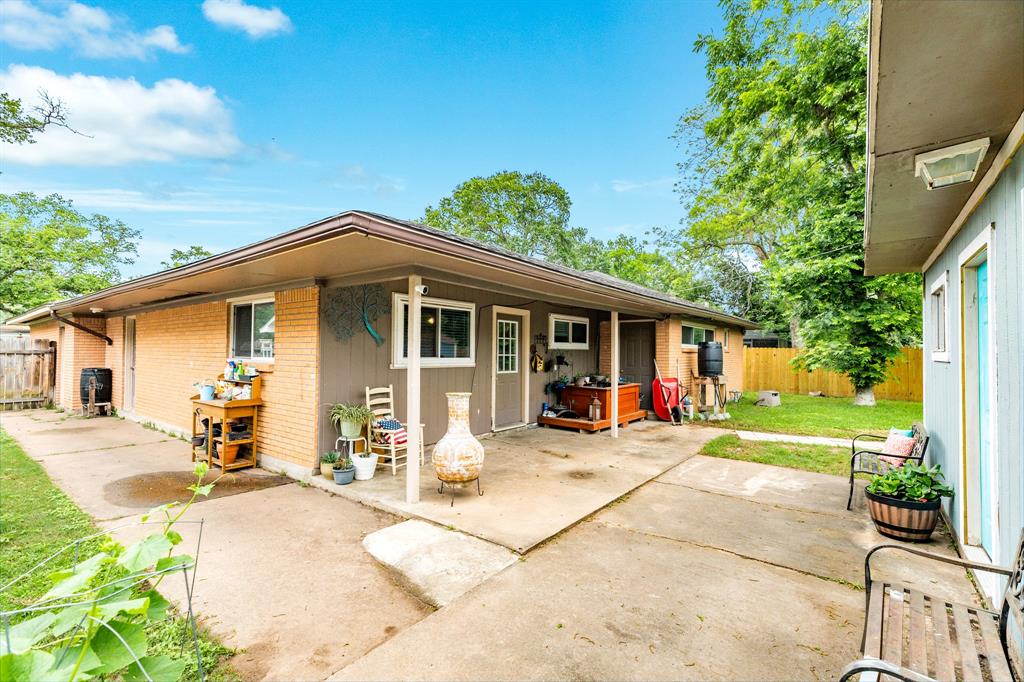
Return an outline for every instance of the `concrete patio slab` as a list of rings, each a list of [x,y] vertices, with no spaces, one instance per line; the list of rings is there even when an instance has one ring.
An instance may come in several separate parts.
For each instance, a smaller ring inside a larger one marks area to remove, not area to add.
[[[857,653],[863,594],[844,586],[728,554],[591,521],[549,543],[456,602],[418,623],[331,678],[335,680],[585,680],[830,679]]]
[[[437,607],[444,606],[517,561],[516,556],[508,550],[495,544],[419,520],[409,520],[368,534],[363,540],[363,547],[379,562],[394,572],[396,579],[412,593],[423,601]]]
[[[583,434],[555,429],[523,429],[482,439],[487,451],[481,482],[484,496],[477,496],[475,485],[458,492],[452,506],[450,494],[441,495],[428,460],[421,474],[421,503],[409,506],[404,502],[405,475],[404,468],[395,476],[381,466],[373,479],[340,487],[318,476],[309,482],[337,494],[409,518],[420,518],[459,530],[519,552],[525,552],[672,467],[696,454],[706,442],[727,432],[713,428],[676,427],[656,422],[638,422],[621,431],[619,439],[612,439],[607,433]]]
[[[232,658],[232,666],[247,680],[320,680],[388,640],[395,633],[424,617],[431,609],[404,591],[361,547],[363,535],[395,523],[395,517],[312,489],[288,485],[203,502],[188,511],[185,520],[205,519],[198,562],[194,604],[202,624],[227,645],[245,650]],[[184,589],[181,578],[162,583],[160,591],[178,604],[183,603]],[[184,551],[195,544],[197,527],[181,525]],[[125,543],[145,534],[140,527],[117,533]]]

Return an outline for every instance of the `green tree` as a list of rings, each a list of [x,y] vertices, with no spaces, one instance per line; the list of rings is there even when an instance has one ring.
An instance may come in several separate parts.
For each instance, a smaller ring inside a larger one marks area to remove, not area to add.
[[[61,100],[52,98],[44,91],[40,91],[40,103],[29,112],[23,108],[21,100],[9,97],[8,93],[0,93],[0,142],[16,144],[34,143],[34,135],[42,132],[49,126],[58,126],[74,131],[68,124],[67,109]]]
[[[799,320],[804,349],[797,366],[808,369],[820,367],[847,374],[857,391],[856,404],[874,404],[873,387],[885,379],[889,365],[904,343],[920,334],[920,277],[915,275],[864,276],[863,246],[866,98],[867,7],[858,0],[721,0],[725,26],[722,36],[701,35],[695,48],[706,55],[709,86],[705,110],[699,114],[704,140],[695,203],[701,216],[726,216],[712,221],[712,227],[767,236],[774,248],[766,260],[772,286],[792,316]],[[750,228],[754,219],[763,223]]]
[[[204,247],[197,245],[191,245],[187,249],[183,250],[175,248],[171,250],[168,261],[161,261],[161,266],[165,269],[169,269],[179,267],[211,256],[214,254]]]
[[[449,196],[440,200],[436,206],[427,206],[422,222],[436,228],[505,248],[516,253],[560,263],[570,262],[574,255],[574,251],[586,237],[585,229],[569,227],[571,201],[567,190],[540,172],[526,174],[516,171],[502,171],[487,177],[475,177],[458,185]]]
[[[70,201],[55,194],[44,197],[25,192],[9,195],[0,193],[0,314],[7,317],[54,300],[93,292],[120,281],[120,265],[134,263],[140,233],[126,226],[123,222],[96,214],[86,216],[75,209]]]

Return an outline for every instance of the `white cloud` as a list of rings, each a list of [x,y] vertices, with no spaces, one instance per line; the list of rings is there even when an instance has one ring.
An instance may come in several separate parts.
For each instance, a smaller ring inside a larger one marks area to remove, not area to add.
[[[381,196],[389,196],[405,190],[406,184],[404,179],[383,175],[367,169],[358,163],[340,167],[337,177],[329,182],[332,187],[343,190],[361,192],[372,192]]]
[[[204,0],[202,10],[207,19],[221,28],[244,31],[250,37],[256,39],[293,31],[293,26],[289,17],[276,6],[268,9],[247,4],[244,0]]]
[[[611,189],[617,193],[640,192],[661,193],[674,187],[676,180],[674,177],[666,177],[653,180],[642,181],[624,180],[613,180],[611,183]]]
[[[101,8],[74,2],[65,3],[49,11],[28,0],[0,0],[0,41],[24,50],[54,50],[69,46],[85,56],[98,58],[119,57],[142,59],[150,58],[154,52],[187,53],[191,48],[181,43],[173,27],[169,25],[161,25],[140,33],[132,30],[127,20],[110,14]]]
[[[32,165],[112,166],[140,162],[168,162],[184,158],[224,158],[233,155],[243,147],[235,132],[229,111],[214,89],[175,79],[159,80],[149,88],[135,80],[76,74],[65,76],[44,68],[17,64],[0,73],[0,84],[5,92],[28,103],[34,101],[41,89],[66,104],[70,124],[84,136],[59,128],[50,128],[38,136],[35,144],[0,146],[5,163]]]

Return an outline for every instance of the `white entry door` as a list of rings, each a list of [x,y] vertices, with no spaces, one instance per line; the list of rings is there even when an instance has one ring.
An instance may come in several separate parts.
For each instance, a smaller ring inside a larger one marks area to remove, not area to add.
[[[495,324],[495,344],[494,348],[495,376],[495,401],[494,414],[495,428],[501,428],[522,422],[522,373],[526,370],[520,365],[521,331],[519,318],[504,314],[498,314]]]

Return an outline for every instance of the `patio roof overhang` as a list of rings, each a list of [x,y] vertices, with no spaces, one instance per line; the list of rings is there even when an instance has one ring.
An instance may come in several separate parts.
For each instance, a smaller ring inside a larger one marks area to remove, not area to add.
[[[869,54],[867,194],[865,220],[865,272],[871,274],[923,270],[963,222],[1019,146],[1024,125],[1024,3],[1019,0],[872,0]],[[986,137],[991,143],[972,182],[929,191],[920,177],[915,177],[915,155]]]
[[[679,314],[750,328],[757,326],[741,318],[678,300],[608,278],[602,279],[506,252],[374,214],[351,211],[189,265],[135,279],[89,295],[50,304],[19,315],[14,321],[30,322],[49,315],[50,309],[62,314],[119,313],[240,293],[320,282],[343,284],[403,278],[414,275],[489,289],[514,292],[537,299],[645,316]]]

